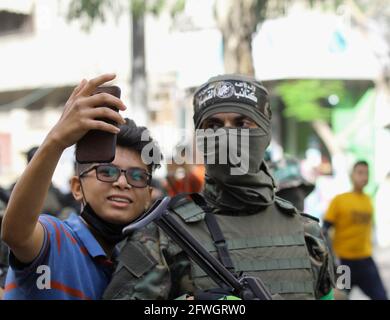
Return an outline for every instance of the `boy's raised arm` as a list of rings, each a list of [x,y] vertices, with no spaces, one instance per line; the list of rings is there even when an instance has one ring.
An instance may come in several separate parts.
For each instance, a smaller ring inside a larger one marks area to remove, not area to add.
[[[115,78],[114,74],[105,74],[89,81],[83,80],[75,89],[66,103],[62,116],[57,123],[48,134],[15,186],[10,198],[3,220],[1,238],[6,242],[17,259],[24,263],[28,263],[34,260],[42,248],[44,237],[43,227],[38,221],[52,178],[56,166],[64,150],[75,143],[89,130],[96,129],[114,133],[118,133],[120,129],[97,118],[108,118],[120,124],[124,123],[123,118],[116,112],[108,108],[96,107],[104,103],[115,106],[120,110],[126,109],[121,100],[109,94],[103,93],[91,96],[92,92],[99,86]]]

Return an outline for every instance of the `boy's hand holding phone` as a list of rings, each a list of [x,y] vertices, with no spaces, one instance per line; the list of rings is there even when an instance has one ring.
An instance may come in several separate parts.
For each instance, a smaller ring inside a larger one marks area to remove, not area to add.
[[[100,130],[90,130],[76,143],[76,160],[80,163],[108,163],[113,161],[115,157],[116,143],[117,134]],[[119,87],[115,86],[99,86],[93,93],[92,95],[103,93],[107,93],[119,98],[121,92]],[[117,112],[120,112],[116,107],[108,104],[104,104],[98,107],[104,107],[109,108]],[[100,119],[106,122],[117,126],[117,124],[111,120],[106,118],[107,119]]]
[[[74,144],[82,138],[89,130],[100,130],[108,133],[115,134],[119,133],[119,128],[114,123],[120,125],[126,122],[118,112],[111,109],[106,106],[111,106],[123,111],[127,108],[120,99],[108,93],[103,92],[92,95],[98,87],[115,78],[115,74],[105,74],[88,81],[84,80],[76,87],[65,105],[63,113],[60,119],[48,134],[48,138],[52,140],[59,148],[64,149]],[[111,120],[112,123],[106,122]]]

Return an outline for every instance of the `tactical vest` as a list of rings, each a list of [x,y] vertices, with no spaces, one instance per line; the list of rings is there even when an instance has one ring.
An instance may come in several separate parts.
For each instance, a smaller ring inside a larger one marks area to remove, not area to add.
[[[304,229],[300,214],[296,210],[289,202],[276,198],[275,204],[257,214],[249,215],[229,215],[215,214],[218,223],[226,240],[227,245],[234,268],[237,273],[243,272],[248,275],[260,277],[270,290],[272,294],[279,294],[285,299],[314,299],[315,285],[314,274],[312,270],[309,253],[305,242]],[[187,226],[192,235],[200,241],[208,251],[217,257],[217,250],[204,219],[205,215],[204,210],[193,202],[189,202],[172,210]],[[205,273],[198,265],[191,261],[191,269],[192,280],[196,289],[201,290],[215,288],[216,284]]]

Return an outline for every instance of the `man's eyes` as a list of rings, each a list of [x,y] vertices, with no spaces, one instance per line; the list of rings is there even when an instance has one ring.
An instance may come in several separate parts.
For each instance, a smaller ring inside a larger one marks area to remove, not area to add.
[[[223,127],[223,123],[209,122],[211,123],[206,123],[205,129],[211,129],[215,130],[216,129],[221,128]]]
[[[240,127],[247,128],[251,127],[253,124],[253,122],[249,120],[241,120],[236,123],[236,127]]]
[[[234,123],[234,127],[239,128],[250,128],[254,126],[254,122],[252,120],[248,119],[241,119],[233,122]],[[206,122],[206,123],[204,127],[206,129],[211,129],[216,130],[225,126],[225,124],[221,122]]]

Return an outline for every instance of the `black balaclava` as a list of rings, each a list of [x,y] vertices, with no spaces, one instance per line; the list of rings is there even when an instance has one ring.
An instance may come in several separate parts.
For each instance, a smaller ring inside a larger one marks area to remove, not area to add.
[[[268,93],[261,83],[249,77],[238,75],[225,75],[212,78],[197,90],[194,96],[194,123],[197,130],[197,142],[199,150],[204,152],[206,171],[206,183],[204,193],[205,198],[212,206],[225,212],[236,214],[249,214],[258,212],[273,203],[275,186],[274,181],[263,159],[265,151],[270,142],[270,120],[271,114],[268,101]],[[258,127],[249,129],[231,128],[221,128],[217,130],[208,129],[203,131],[199,129],[204,120],[217,113],[235,112],[244,115],[255,121]],[[222,160],[219,152],[227,150],[227,156]]]

